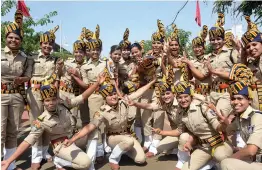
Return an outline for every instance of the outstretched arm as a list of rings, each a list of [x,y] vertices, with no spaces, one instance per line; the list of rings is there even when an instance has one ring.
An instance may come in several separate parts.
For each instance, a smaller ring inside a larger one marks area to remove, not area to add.
[[[72,75],[72,76],[77,83],[81,88],[86,89],[88,88],[88,85],[83,82],[80,78],[74,75]]]
[[[156,79],[155,77],[153,80],[144,86],[143,86],[140,88],[135,92],[129,95],[128,98],[132,100],[137,98],[143,95],[144,92],[146,91],[155,83]]]
[[[152,131],[160,135],[167,136],[179,137],[181,134],[181,133],[178,129],[166,131],[164,131],[158,128],[156,129],[152,128]]]
[[[18,147],[13,155],[10,156],[12,157],[9,157],[6,161],[2,161],[1,164],[1,169],[4,170],[8,168],[11,163],[15,160],[28,149],[31,145],[25,141],[23,141]]]

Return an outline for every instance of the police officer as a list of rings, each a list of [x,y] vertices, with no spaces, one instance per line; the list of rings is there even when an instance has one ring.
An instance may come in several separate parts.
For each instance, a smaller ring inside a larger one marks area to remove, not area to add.
[[[52,85],[43,85],[40,90],[43,101],[44,106],[46,110],[34,121],[33,120],[33,125],[30,133],[19,146],[15,152],[6,160],[2,162],[2,169],[7,169],[12,161],[16,159],[28,148],[36,142],[39,137],[41,137],[44,132],[48,133],[52,144],[55,156],[54,162],[59,169],[64,169],[61,167],[66,166],[72,167],[76,169],[88,168],[90,166],[91,162],[88,156],[79,148],[74,144],[69,147],[64,147],[63,143],[65,139],[67,139],[72,131],[75,124],[75,118],[69,110],[64,104],[59,104],[59,100],[57,97],[57,91],[56,87]],[[82,94],[70,100],[67,100],[69,106],[74,107],[78,105],[88,98],[93,92],[104,80],[104,76],[99,76],[98,81],[91,86]]]
[[[74,77],[75,76],[81,79],[82,79],[80,71],[81,67],[85,64],[85,53],[86,45],[84,41],[83,42],[82,37],[80,37],[80,40],[75,41],[73,45],[74,55],[74,59],[72,60],[67,60],[65,61],[62,73],[60,80],[59,91],[59,96],[62,100],[71,99],[78,95],[79,95],[80,91],[78,84],[75,82]],[[72,108],[71,111],[74,115],[75,116],[77,116],[78,108]]]
[[[236,82],[230,86],[231,98],[231,102],[233,109],[233,113],[237,116],[233,122],[230,126],[237,134],[238,140],[237,138],[238,145],[237,152],[232,155],[231,157],[226,159],[221,162],[221,170],[236,170],[234,169],[242,170],[249,169],[258,170],[262,169],[262,127],[262,112],[253,108],[250,105],[252,98],[251,93],[251,89],[245,81]],[[240,149],[239,143],[242,142],[243,144]]]
[[[88,40],[87,44],[87,48],[91,49],[91,57],[87,63],[81,67],[81,74],[85,85],[81,87],[85,88],[84,89],[96,82],[97,77],[101,72],[105,72],[106,65],[107,63],[103,60],[100,57],[101,52],[102,48],[102,42],[100,38],[99,40],[100,29],[99,25],[97,25],[95,33],[87,29],[88,37],[85,38]],[[99,89],[96,89],[92,95],[88,98],[89,113],[90,113],[89,117],[90,121],[93,119],[94,113],[100,109],[100,108],[104,103],[104,98],[99,93]],[[102,159],[104,155],[104,149],[102,143],[102,138],[100,132],[100,131],[97,132],[93,132],[89,137],[90,139],[94,139],[94,144],[95,142],[96,144],[98,140],[98,144],[97,148],[95,147],[91,147],[89,148],[95,150],[96,152],[96,156],[101,158]]]
[[[209,30],[209,36],[210,42],[213,48],[213,52],[211,52],[208,56],[208,60],[210,60],[207,65],[212,79],[212,85],[211,89],[210,98],[211,102],[215,104],[218,110],[222,110],[224,114],[229,115],[229,114],[232,109],[230,103],[230,97],[228,91],[229,83],[229,77],[224,77],[220,75],[220,71],[229,72],[233,64],[239,63],[240,61],[239,54],[237,50],[228,48],[224,45],[225,43],[224,38],[225,31],[223,27],[224,23],[224,14],[220,13],[218,15],[217,26],[213,27]]]
[[[244,47],[241,55],[245,57],[245,62],[247,62],[247,66],[250,68],[253,73],[254,77],[253,78],[252,90],[253,98],[252,106],[256,109],[262,110],[262,92],[261,94],[262,86],[262,81],[261,83],[262,77],[262,36],[261,38],[262,33],[258,30],[256,25],[250,20],[250,16],[245,16],[246,19],[248,24],[248,29],[246,33],[242,36],[242,43]],[[246,59],[248,55],[249,57],[250,58]]]
[[[74,136],[74,137],[67,141],[67,145],[69,146],[78,139],[90,134],[94,130],[103,122],[106,124],[107,141],[108,145],[112,148],[112,152],[109,158],[110,165],[111,169],[115,170],[119,170],[119,162],[121,158],[122,154],[126,153],[130,157],[137,163],[141,164],[145,162],[145,155],[143,150],[141,146],[138,141],[127,132],[127,126],[128,106],[123,100],[119,100],[115,88],[112,84],[105,82],[100,88],[100,92],[105,99],[106,100],[106,104],[102,106],[100,110],[95,113],[93,121],[82,129],[79,133]],[[150,86],[154,84],[155,80],[154,80],[139,89],[135,92],[130,95],[129,94],[129,98],[133,99],[138,97],[142,95],[146,90],[150,88]]]
[[[198,94],[203,96],[205,100],[209,101],[210,100],[209,96],[212,83],[211,78],[209,75],[209,73],[208,69],[205,64],[207,60],[206,56],[204,55],[205,49],[205,39],[207,35],[208,31],[208,26],[204,25],[200,36],[197,37],[192,40],[192,46],[195,57],[195,59],[194,60],[190,60],[186,57],[184,56],[181,61],[187,64],[191,72],[193,77],[195,78],[194,85],[195,94]]]
[[[231,147],[228,143],[223,141],[222,137],[220,136],[219,131],[223,131],[224,124],[220,124],[218,120],[216,115],[217,113],[209,108],[209,106],[204,103],[196,104],[192,102],[192,90],[189,84],[185,82],[180,82],[175,86],[175,90],[177,94],[177,100],[182,111],[178,113],[182,115],[182,121],[175,130],[167,132],[168,131],[155,130],[157,133],[170,136],[178,136],[187,130],[194,136],[194,140],[198,148],[192,152],[190,160],[189,160],[184,164],[182,170],[186,169],[195,170],[199,169],[205,165],[210,160],[214,157],[219,162],[233,154],[233,151]],[[177,148],[181,149],[185,147],[181,145]]]
[[[33,60],[25,55],[20,49],[23,38],[23,32],[22,28],[23,16],[22,11],[17,10],[15,14],[15,21],[5,26],[5,31],[6,45],[4,49],[1,53],[2,54],[1,59],[1,152],[4,157],[4,160],[8,159],[15,151],[17,146],[17,135],[21,117],[24,110],[24,99],[22,95],[25,95],[25,93],[20,93],[25,91],[24,86],[24,82],[27,82],[31,78],[33,64]],[[9,170],[10,169],[16,169],[15,161],[11,163]]]
[[[55,28],[40,35],[40,46],[41,52],[37,55],[33,56],[34,61],[34,65],[31,79],[29,84],[30,88],[28,89],[27,98],[29,103],[30,109],[29,116],[31,125],[36,118],[44,111],[43,103],[40,92],[40,89],[43,84],[53,84],[58,88],[59,74],[61,73],[61,69],[58,67],[61,67],[60,62],[57,57],[51,56],[51,52],[55,43],[55,33],[59,28],[57,25]],[[48,138],[44,132],[43,136],[38,139],[36,143],[32,147],[31,169],[36,169],[40,168],[40,163],[43,158],[48,158],[48,153],[47,153],[49,142]]]

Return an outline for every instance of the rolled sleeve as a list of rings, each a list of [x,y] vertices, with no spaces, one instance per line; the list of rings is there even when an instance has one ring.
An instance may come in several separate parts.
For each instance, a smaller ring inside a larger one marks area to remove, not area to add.
[[[83,103],[84,101],[82,94],[80,95],[79,95],[76,97],[72,99],[71,100],[70,107],[75,107]]]
[[[90,123],[96,126],[97,127],[101,126],[100,125],[105,119],[102,113],[100,112],[95,112],[94,117],[92,121]]]
[[[220,124],[214,111],[210,109],[209,108],[205,114],[206,114],[206,117],[209,123],[210,123],[214,130],[217,130],[217,128]]]
[[[24,140],[25,141],[31,145],[33,145],[40,136],[41,138],[42,133],[43,133],[45,128],[44,127],[43,123],[37,120],[36,119],[33,123],[32,127],[31,128],[31,132],[29,134]]]

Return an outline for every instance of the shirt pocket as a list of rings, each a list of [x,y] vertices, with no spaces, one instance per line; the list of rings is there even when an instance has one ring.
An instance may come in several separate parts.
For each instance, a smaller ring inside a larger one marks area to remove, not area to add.
[[[10,71],[10,64],[7,58],[3,58],[2,60],[1,58],[1,68],[2,72],[0,73],[4,74]]]
[[[13,66],[15,71],[17,74],[18,75],[22,76],[21,75],[23,74],[24,70],[24,65],[25,63],[21,61],[16,61]]]

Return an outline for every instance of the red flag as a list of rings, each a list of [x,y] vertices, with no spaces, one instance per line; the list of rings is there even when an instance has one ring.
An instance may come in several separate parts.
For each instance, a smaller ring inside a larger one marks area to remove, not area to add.
[[[25,17],[30,17],[30,15],[25,3],[24,0],[18,0],[17,9],[22,11],[22,12]]]
[[[201,16],[200,11],[199,0],[197,0],[196,9],[195,21],[197,22],[198,26],[202,27],[201,26]]]

